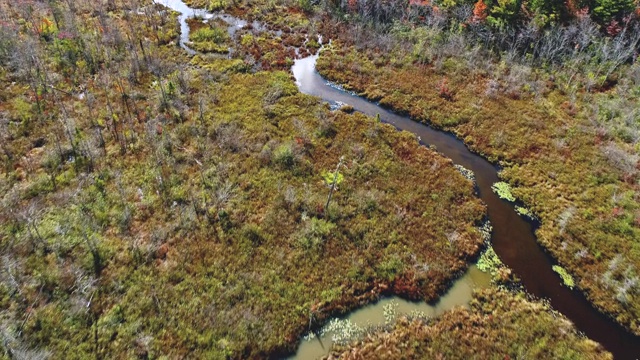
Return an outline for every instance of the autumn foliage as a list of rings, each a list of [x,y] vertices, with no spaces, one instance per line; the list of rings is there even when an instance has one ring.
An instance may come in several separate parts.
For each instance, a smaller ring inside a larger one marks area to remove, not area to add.
[[[487,5],[482,1],[484,0],[480,0],[475,3],[473,11],[472,22],[477,23],[479,23],[484,22],[487,17]]]

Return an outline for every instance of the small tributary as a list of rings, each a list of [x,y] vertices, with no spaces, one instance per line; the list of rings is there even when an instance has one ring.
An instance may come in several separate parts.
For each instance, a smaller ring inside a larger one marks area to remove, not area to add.
[[[491,241],[494,249],[502,261],[514,271],[521,280],[527,291],[537,297],[549,299],[552,306],[572,321],[578,329],[613,353],[616,359],[640,359],[640,338],[632,334],[593,307],[581,292],[564,287],[559,277],[552,269],[553,261],[536,242],[533,225],[517,214],[513,205],[500,199],[491,189],[492,184],[499,181],[496,166],[469,150],[464,143],[451,134],[434,129],[393,112],[365,99],[341,90],[323,79],[316,70],[315,66],[318,55],[295,60],[292,71],[301,92],[316,96],[331,103],[345,103],[351,105],[355,110],[371,116],[379,115],[382,121],[419,136],[423,145],[434,146],[440,153],[474,172],[480,196],[487,206],[488,216],[493,227]],[[399,313],[409,313],[417,311],[429,316],[436,316],[455,306],[466,306],[471,298],[472,290],[488,286],[489,277],[472,266],[434,305],[421,302],[408,302],[399,298],[388,298],[354,311],[344,318],[360,326],[384,324],[384,309],[392,302]],[[238,29],[247,25],[246,21],[226,14],[214,13],[190,8],[180,0],[153,0],[180,13],[179,19],[181,28],[180,46],[191,54],[196,53],[188,47],[189,27],[186,20],[197,15],[205,19],[220,18],[229,24],[228,30],[231,36]],[[316,358],[327,354],[331,343],[331,332],[312,340],[303,340],[294,358],[305,359]],[[252,23],[255,29],[266,29],[261,23]]]
[[[181,0],[154,0],[155,3],[165,6],[181,14],[178,17],[181,33],[180,31],[179,45],[192,56],[197,52],[188,46],[190,29],[187,21],[188,19],[197,17],[205,20],[220,19],[224,21],[229,25],[227,30],[232,39],[236,31],[243,28],[249,24],[246,20],[235,17],[225,13],[213,13],[203,9],[194,9],[190,7]],[[262,24],[258,22],[253,22],[252,27],[260,31],[265,29]]]

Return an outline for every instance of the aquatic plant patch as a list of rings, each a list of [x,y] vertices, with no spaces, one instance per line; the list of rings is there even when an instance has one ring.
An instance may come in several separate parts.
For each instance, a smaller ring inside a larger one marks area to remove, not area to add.
[[[561,278],[563,282],[564,285],[572,289],[574,288],[575,284],[575,282],[572,276],[562,267],[558,265],[553,265],[552,267],[553,271],[557,273]]]

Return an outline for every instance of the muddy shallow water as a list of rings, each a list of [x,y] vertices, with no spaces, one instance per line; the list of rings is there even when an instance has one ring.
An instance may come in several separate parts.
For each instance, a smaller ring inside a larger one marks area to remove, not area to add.
[[[383,108],[372,102],[339,89],[322,78],[315,69],[317,55],[295,61],[292,71],[301,92],[319,97],[331,103],[345,103],[351,105],[355,110],[371,116],[380,115],[381,120],[403,130],[416,134],[424,145],[433,146],[446,157],[474,172],[480,196],[487,205],[488,213],[493,229],[491,242],[500,259],[516,273],[529,293],[541,298],[548,298],[552,306],[571,320],[578,329],[613,353],[616,359],[640,359],[640,337],[633,335],[593,307],[581,292],[564,287],[560,278],[552,269],[553,261],[536,242],[533,225],[515,212],[514,205],[502,200],[492,192],[491,185],[498,181],[497,168],[486,160],[468,150],[464,143],[448,133],[439,131]],[[361,325],[384,323],[383,308],[393,301],[397,302],[398,313],[417,310],[433,317],[454,306],[468,304],[473,288],[488,286],[488,275],[480,273],[474,266],[463,277],[454,282],[451,288],[435,305],[408,302],[398,298],[388,298],[354,311],[346,318]],[[180,0],[154,0],[159,3],[181,13],[179,19],[181,27],[180,46],[191,54],[196,53],[188,47],[189,28],[186,19],[197,15],[205,19],[220,18],[229,24],[229,32],[232,36],[236,30],[247,25],[246,21],[226,14],[214,13],[190,8]],[[328,333],[319,339],[303,340],[294,358],[307,359],[319,357],[328,352],[332,334]],[[253,23],[254,28],[264,29],[263,24]]]
[[[386,324],[385,308],[391,306],[397,315],[418,313],[422,316],[435,317],[455,307],[462,306],[467,308],[472,296],[473,290],[488,287],[490,283],[490,275],[479,270],[473,265],[462,277],[455,281],[452,287],[434,304],[430,304],[423,302],[412,302],[396,297],[386,297],[375,303],[363,307],[350,313],[348,316],[341,318],[342,321],[347,321],[351,324],[360,328],[371,326],[380,326]],[[303,340],[297,350],[295,355],[288,359],[297,360],[316,359],[327,355],[333,342],[335,331],[328,331],[321,336]]]

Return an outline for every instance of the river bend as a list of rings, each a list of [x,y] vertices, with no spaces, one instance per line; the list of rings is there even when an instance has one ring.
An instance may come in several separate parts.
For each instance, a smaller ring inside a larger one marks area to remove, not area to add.
[[[421,144],[434,147],[444,156],[474,172],[480,196],[487,206],[488,216],[493,228],[491,243],[499,258],[518,275],[527,291],[537,297],[549,299],[553,308],[562,313],[590,338],[600,343],[618,359],[637,359],[640,355],[640,337],[634,335],[611,319],[594,308],[581,292],[564,287],[558,275],[552,271],[553,260],[537,243],[534,232],[534,224],[524,219],[515,212],[514,205],[499,198],[491,189],[492,184],[499,181],[497,167],[478,155],[471,152],[462,142],[450,133],[442,132],[393,112],[363,98],[344,91],[323,79],[316,70],[315,66],[318,55],[295,60],[292,71],[301,92],[318,97],[333,104],[342,103],[351,105],[355,110],[371,116],[379,115],[381,120],[394,126],[398,129],[411,132],[421,139]],[[473,266],[463,277],[455,282],[450,290],[434,306],[421,303],[414,304],[398,299],[389,299],[353,312],[351,318],[363,318],[374,321],[371,317],[381,317],[383,305],[391,301],[398,301],[399,307],[405,310],[417,309],[430,314],[438,314],[450,307],[467,303],[473,288],[486,286],[486,279]],[[180,13],[179,19],[181,27],[180,44],[190,55],[196,53],[187,46],[189,34],[187,19],[194,16],[206,18],[220,18],[229,24],[229,32],[232,36],[236,29],[245,26],[248,22],[226,14],[214,13],[190,8],[180,0],[154,0]],[[326,337],[312,345],[303,343],[295,357],[300,358],[321,355],[328,350]],[[255,28],[267,29],[260,24],[253,23]]]

